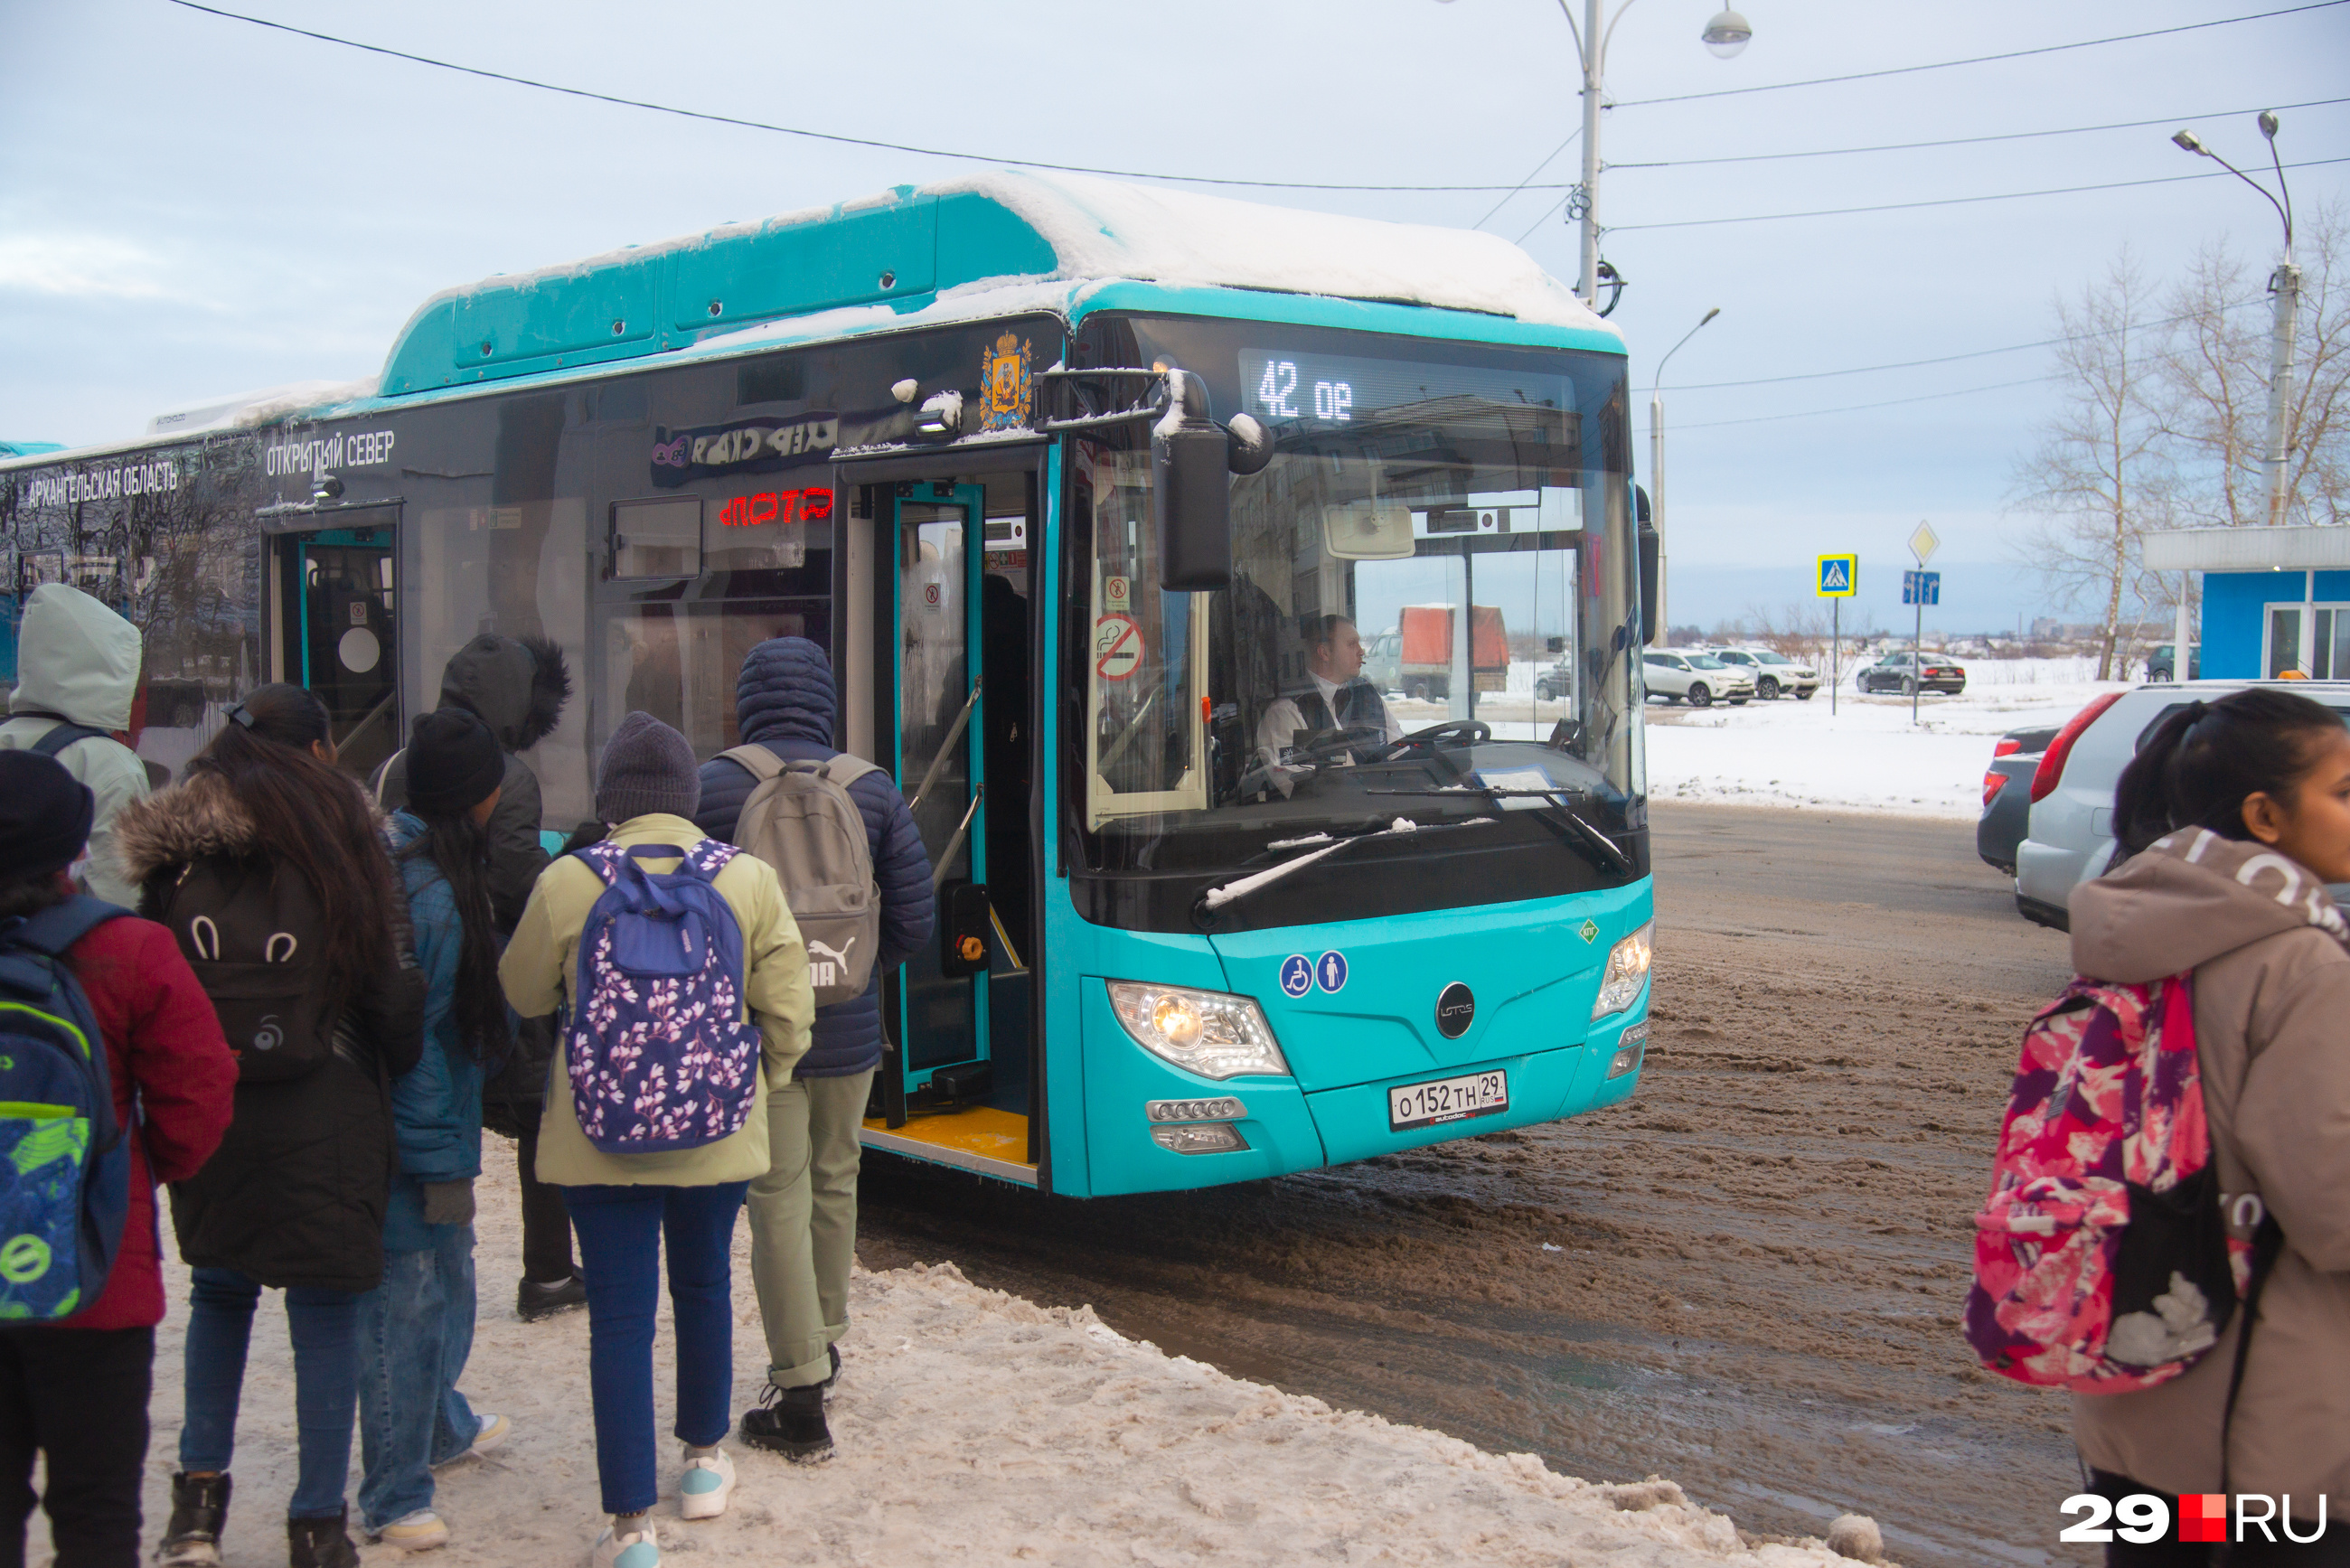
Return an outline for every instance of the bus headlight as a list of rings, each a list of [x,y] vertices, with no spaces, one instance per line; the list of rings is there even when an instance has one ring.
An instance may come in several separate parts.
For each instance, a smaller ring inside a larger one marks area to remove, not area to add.
[[[1223,1079],[1244,1075],[1289,1075],[1290,1069],[1258,1004],[1248,997],[1187,988],[1112,981],[1107,986],[1113,1010],[1128,1034],[1149,1053],[1201,1077]]]
[[[1609,952],[1591,1015],[1594,1021],[1627,1009],[1638,1001],[1648,980],[1651,965],[1652,920],[1617,942]]]

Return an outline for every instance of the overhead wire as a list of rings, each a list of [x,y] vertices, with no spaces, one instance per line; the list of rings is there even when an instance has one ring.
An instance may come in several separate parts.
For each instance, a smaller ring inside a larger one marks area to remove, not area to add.
[[[1671,428],[1676,431],[1791,420],[1866,410],[2042,384],[2058,379],[2053,374],[2010,381],[1840,407],[1679,424]]]
[[[1902,211],[2141,187],[2228,177],[2225,171],[2204,172],[2131,181],[2111,182],[2033,191],[1882,203],[1789,213],[1750,214],[1617,225],[1606,231],[1614,234]],[[2350,162],[2350,156],[2303,161],[2282,168],[2303,169]]]
[[[1378,192],[1487,192],[1523,189],[1493,183],[1401,184],[1298,182],[1201,176],[1079,165],[930,147],[781,125],[582,88],[463,64],[294,26],[188,0],[168,0],[182,8],[348,48],[484,79],[622,107],[642,109],[689,119],[845,145],[1045,171],[1118,178],[1265,189]]]
[[[2330,8],[2350,0],[2313,0],[2309,4],[2236,16],[2232,16],[2069,43],[2032,47],[1964,58],[1849,73],[1788,82],[1762,84],[1637,99],[1617,100],[1615,108],[1632,108],[1812,87],[1919,73],[1927,71],[2018,59],[2191,32]]]
[[[2283,104],[2256,105],[2247,109],[2173,115],[2148,119],[2089,126],[1845,148],[1633,162],[1609,162],[1607,171],[1662,169],[1720,165],[1974,145],[2168,125],[2193,119],[2217,119],[2263,109],[2281,111],[2350,103],[2350,97]]]

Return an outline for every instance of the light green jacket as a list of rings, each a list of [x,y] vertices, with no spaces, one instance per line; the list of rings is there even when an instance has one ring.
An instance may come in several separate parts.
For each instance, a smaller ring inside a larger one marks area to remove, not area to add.
[[[804,944],[774,869],[754,856],[741,853],[718,872],[714,884],[736,915],[743,942],[744,1001],[763,1031],[763,1064],[753,1110],[742,1129],[718,1142],[692,1149],[636,1155],[612,1155],[598,1150],[581,1132],[574,1111],[566,1048],[560,1042],[552,1060],[536,1163],[538,1179],[553,1185],[711,1185],[757,1179],[768,1171],[769,1151],[764,1099],[770,1087],[786,1085],[809,1044],[814,1005]],[[538,878],[499,967],[508,1002],[524,1017],[540,1017],[573,1002],[578,935],[606,885],[587,865],[568,856],[556,859]],[[672,845],[690,850],[705,836],[684,817],[655,813],[622,822],[609,836],[617,845]],[[653,861],[649,869],[669,869],[675,862]]]
[[[142,637],[136,628],[90,595],[61,583],[39,586],[27,599],[18,635],[18,680],[8,704],[12,713],[54,714],[82,726],[110,732],[128,730],[142,663]],[[112,823],[122,807],[151,794],[145,766],[130,749],[109,738],[90,738],[68,745],[56,759],[95,795],[95,813],[82,878],[92,895],[127,908],[136,908],[139,889],[123,874],[112,848]],[[30,750],[57,725],[57,719],[26,716],[0,722],[0,749]]]

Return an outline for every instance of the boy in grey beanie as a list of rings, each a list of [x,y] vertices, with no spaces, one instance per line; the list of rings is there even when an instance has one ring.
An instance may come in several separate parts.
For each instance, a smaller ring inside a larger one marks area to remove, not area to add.
[[[660,814],[691,818],[699,806],[701,792],[698,763],[689,741],[677,731],[646,712],[631,711],[620,722],[601,753],[597,782],[596,808],[599,819],[614,826],[643,815]]]

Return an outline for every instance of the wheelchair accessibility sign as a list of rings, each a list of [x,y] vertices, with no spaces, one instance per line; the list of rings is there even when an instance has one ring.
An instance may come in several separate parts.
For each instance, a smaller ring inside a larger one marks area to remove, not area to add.
[[[1280,985],[1284,993],[1293,999],[1302,999],[1313,991],[1315,981],[1315,964],[1305,954],[1295,953],[1284,960],[1280,971]]]

